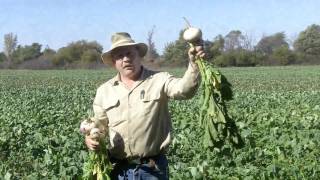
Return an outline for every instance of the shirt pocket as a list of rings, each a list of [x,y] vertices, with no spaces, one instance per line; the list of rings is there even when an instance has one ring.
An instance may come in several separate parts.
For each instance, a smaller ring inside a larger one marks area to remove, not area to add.
[[[109,122],[108,126],[112,126],[110,127],[117,125],[115,124],[121,120],[119,119],[121,119],[119,115],[120,111],[120,101],[117,99],[113,99],[115,100],[110,100],[106,102],[102,105],[103,109],[105,109]]]
[[[105,109],[106,111],[110,111],[109,110],[118,106],[120,105],[118,104],[120,104],[118,99],[112,99],[114,100],[109,100],[104,102],[102,105],[103,109]]]
[[[156,101],[160,101],[161,97],[161,93],[159,92],[158,92],[154,91],[156,92],[152,92],[145,94],[146,95],[142,98],[142,102],[146,103],[149,102]],[[141,94],[140,96],[142,96]]]
[[[149,92],[151,93],[146,93],[145,97],[142,100],[142,107],[144,112],[143,114],[150,117],[151,116],[155,115],[151,113],[157,113],[159,109],[161,100],[161,92]]]

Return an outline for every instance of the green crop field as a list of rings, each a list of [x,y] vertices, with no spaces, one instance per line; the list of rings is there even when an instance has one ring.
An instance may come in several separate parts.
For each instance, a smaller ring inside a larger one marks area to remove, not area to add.
[[[244,148],[234,149],[228,143],[220,149],[205,150],[202,143],[202,130],[199,125],[197,117],[199,110],[197,103],[198,95],[188,101],[170,101],[170,107],[174,129],[172,142],[168,153],[171,179],[320,179],[320,66],[314,66],[298,67],[265,67],[243,68],[225,68],[221,69],[233,85],[234,99],[228,102],[229,115],[235,120],[245,144]],[[87,117],[92,104],[97,87],[115,74],[109,70],[94,71],[90,70],[25,71],[9,70],[1,70],[0,75],[0,179],[76,179],[82,175],[82,165],[87,154],[83,136],[79,132],[79,127],[81,120]],[[183,72],[183,68],[170,71],[180,77]]]

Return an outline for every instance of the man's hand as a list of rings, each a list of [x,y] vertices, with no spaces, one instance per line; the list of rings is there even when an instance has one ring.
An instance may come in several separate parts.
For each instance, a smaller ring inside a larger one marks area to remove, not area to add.
[[[89,149],[94,151],[98,149],[99,147],[99,142],[94,139],[89,135],[86,135],[85,137],[85,141],[86,145]]]
[[[196,59],[201,58],[205,58],[206,54],[204,51],[204,48],[202,43],[198,43],[198,44],[194,46],[189,48],[188,55],[191,62],[194,63]]]

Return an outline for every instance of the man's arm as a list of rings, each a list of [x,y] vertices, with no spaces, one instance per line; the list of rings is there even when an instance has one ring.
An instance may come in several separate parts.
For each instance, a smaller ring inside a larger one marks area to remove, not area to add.
[[[99,93],[99,89],[98,88],[93,104],[94,117],[93,118],[96,125],[96,127],[97,127],[105,132],[107,132],[108,124],[108,120],[107,115],[104,108],[100,105],[103,97],[101,97],[101,93]],[[99,147],[99,142],[98,142],[94,139],[90,137],[92,136],[87,135],[85,138],[85,142],[87,146],[90,150],[97,150]]]
[[[168,97],[174,99],[187,99],[192,98],[195,94],[198,86],[199,78],[199,73],[198,69],[194,67],[190,62],[188,66],[188,67],[182,78],[177,78],[173,76],[168,73],[168,78],[166,81],[164,90]]]
[[[188,52],[189,60],[189,64],[187,69],[183,77],[181,78],[176,78],[173,76],[168,74],[168,78],[166,81],[164,90],[168,97],[175,99],[187,99],[192,97],[195,95],[198,85],[200,77],[199,72],[199,70],[195,62],[196,58],[203,58],[205,55],[202,44],[197,46],[193,47],[190,48]]]

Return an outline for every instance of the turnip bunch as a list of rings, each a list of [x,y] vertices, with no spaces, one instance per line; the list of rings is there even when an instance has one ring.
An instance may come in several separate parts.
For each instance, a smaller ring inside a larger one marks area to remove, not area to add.
[[[93,118],[90,118],[83,121],[80,126],[80,132],[85,135],[88,136],[99,142],[99,149],[96,151],[89,151],[89,154],[87,159],[83,166],[83,174],[82,179],[87,180],[91,180],[95,179],[100,180],[110,180],[110,173],[112,169],[112,165],[107,154],[106,135],[107,132],[106,127]]]
[[[203,141],[205,147],[215,147],[219,148],[223,146],[227,140],[237,147],[241,146],[243,142],[240,136],[234,120],[232,120],[228,114],[225,102],[232,99],[233,94],[232,92],[231,85],[225,76],[221,74],[221,72],[214,68],[213,64],[201,58],[197,58],[195,61],[199,69],[201,76],[201,80],[200,89],[202,89],[201,96],[199,100],[200,108],[199,119],[200,117],[200,124],[204,131],[204,143]],[[188,27],[184,32],[183,37],[192,47],[202,42],[202,33],[199,28],[191,27],[187,20]]]

